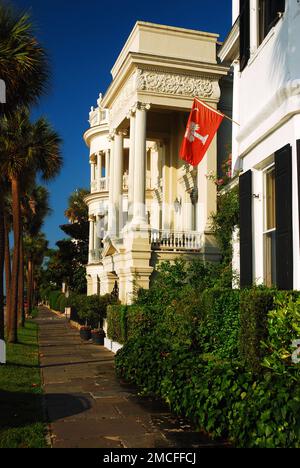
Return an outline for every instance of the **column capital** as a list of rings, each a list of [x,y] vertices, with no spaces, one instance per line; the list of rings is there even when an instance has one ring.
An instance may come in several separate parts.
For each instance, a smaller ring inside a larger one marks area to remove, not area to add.
[[[133,117],[135,117],[136,111],[136,106],[132,106],[134,107],[130,108],[127,114],[126,118],[129,120]]]
[[[92,156],[91,154],[89,160],[90,164],[97,164],[97,154],[93,153]]]
[[[114,130],[113,130],[109,133],[108,138],[107,136],[109,142],[114,141],[115,136],[116,132],[115,128]]]
[[[126,137],[128,135],[128,131],[123,129],[121,130],[116,130],[115,132],[115,136]]]
[[[135,110],[147,111],[150,110],[151,106],[151,104],[149,103],[144,103],[139,101],[137,102],[136,102],[135,106]]]

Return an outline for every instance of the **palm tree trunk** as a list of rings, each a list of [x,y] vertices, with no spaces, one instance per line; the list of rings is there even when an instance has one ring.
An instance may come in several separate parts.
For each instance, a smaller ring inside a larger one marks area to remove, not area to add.
[[[28,308],[27,310],[29,315],[31,315],[32,311],[32,260],[30,256],[29,256],[28,260],[28,264],[27,281],[28,281],[27,286],[27,300]]]
[[[0,340],[4,340],[4,273],[3,275],[4,269],[4,215],[4,211],[3,194],[0,188]]]
[[[19,179],[15,177],[11,179],[12,199],[13,228],[14,240],[14,245],[12,267],[11,296],[11,324],[8,337],[8,343],[17,343],[18,339],[17,331],[18,325],[18,281],[19,277],[20,255],[20,241],[21,223],[20,190],[20,186]]]
[[[10,325],[10,321],[11,311],[10,307],[11,285],[11,265],[10,250],[9,233],[9,229],[8,224],[6,219],[4,218],[5,242],[5,272],[6,294],[6,309],[7,325],[7,329],[9,329]]]
[[[33,260],[32,263],[32,307],[35,308],[37,304],[36,303],[36,289],[35,272],[35,264]]]
[[[20,256],[19,263],[20,261],[19,270],[19,274],[18,295],[18,322],[20,326],[24,327],[25,323],[24,297],[24,259],[23,240],[23,236],[22,229],[21,227],[20,234]]]

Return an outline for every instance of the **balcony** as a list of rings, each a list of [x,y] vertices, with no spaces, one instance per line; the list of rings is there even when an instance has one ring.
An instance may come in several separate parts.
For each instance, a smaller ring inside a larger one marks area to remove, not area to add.
[[[105,192],[109,190],[109,178],[106,178],[104,177],[97,180],[95,180],[92,182],[91,183],[91,193],[101,192]]]
[[[198,232],[194,231],[181,231],[159,230],[152,230],[150,238],[152,250],[168,251],[172,251],[199,252],[203,245],[202,235]]]

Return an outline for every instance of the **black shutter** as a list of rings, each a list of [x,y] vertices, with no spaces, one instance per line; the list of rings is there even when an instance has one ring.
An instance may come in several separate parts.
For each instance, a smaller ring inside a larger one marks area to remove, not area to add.
[[[290,145],[287,145],[275,153],[275,186],[276,208],[276,282],[279,289],[289,290],[293,288],[293,238],[292,215],[292,151]]]
[[[239,181],[239,193],[240,215],[240,288],[251,286],[253,282],[253,258],[252,235],[252,172],[250,170],[240,176]]]
[[[240,0],[240,71],[243,71],[247,64],[250,57],[250,7],[249,0]]]

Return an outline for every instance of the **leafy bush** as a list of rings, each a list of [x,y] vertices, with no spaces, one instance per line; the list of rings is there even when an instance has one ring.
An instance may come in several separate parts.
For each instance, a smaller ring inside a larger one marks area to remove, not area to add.
[[[276,291],[260,288],[244,291],[215,288],[201,292],[184,284],[176,292],[160,293],[169,299],[167,305],[154,306],[142,295],[143,305],[122,308],[122,327],[120,307],[114,308],[114,319],[125,344],[116,356],[116,369],[118,376],[137,385],[142,393],[158,396],[168,403],[172,410],[191,419],[199,429],[204,429],[216,438],[225,437],[240,447],[300,447],[300,365],[291,363],[291,342],[300,336],[300,300],[297,293]]]
[[[295,341],[300,339],[300,298],[294,299],[291,297],[288,299],[277,296],[275,303],[276,305],[276,309],[268,313],[268,334],[267,338],[262,344],[265,354],[262,365],[279,374],[294,373],[295,365],[292,358],[295,351],[296,350]]]
[[[58,310],[58,300],[62,294],[61,291],[51,291],[49,294],[49,302],[50,308],[56,311]]]
[[[240,336],[240,353],[246,364],[249,368],[255,371],[259,371],[262,362],[263,350],[260,342],[265,339],[267,334],[267,315],[268,311],[272,310],[274,306],[274,301],[275,291],[265,288],[252,288],[254,289],[244,290],[241,293],[240,308],[240,319],[241,323]]]
[[[126,338],[125,333],[124,321],[127,309],[127,306],[117,305],[109,305],[107,312],[107,335],[110,339],[119,343],[124,343]]]
[[[83,325],[86,323],[93,328],[98,328],[98,326],[102,327],[103,323],[103,320],[106,316],[106,310],[108,305],[117,301],[110,295],[99,296],[97,295],[88,296],[79,294],[71,294],[66,303],[66,307],[71,307],[71,320],[75,321]]]

